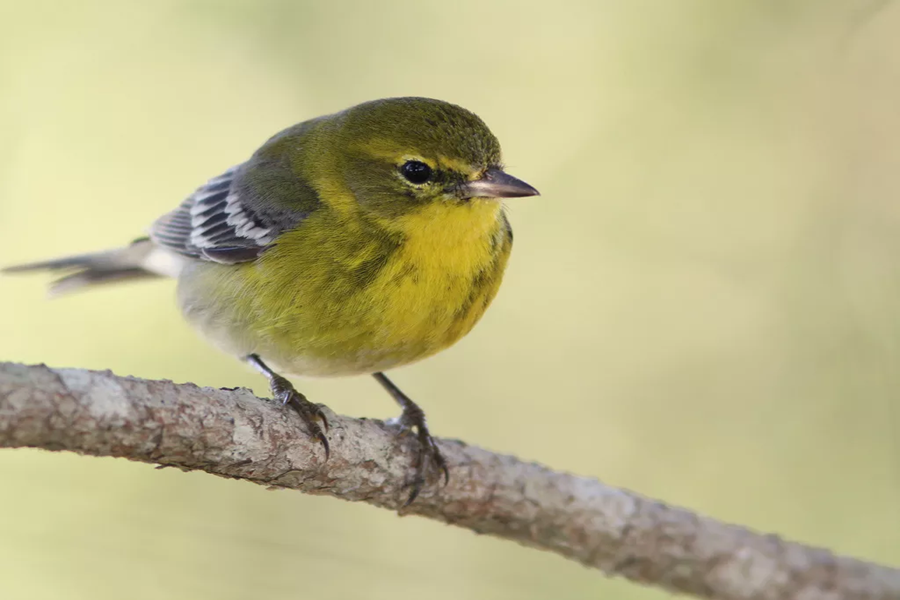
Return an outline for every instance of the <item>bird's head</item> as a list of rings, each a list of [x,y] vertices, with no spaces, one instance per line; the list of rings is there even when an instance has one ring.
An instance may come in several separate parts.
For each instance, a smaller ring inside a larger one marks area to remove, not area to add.
[[[346,184],[363,209],[388,218],[408,213],[419,207],[436,203],[460,206],[497,199],[538,195],[538,191],[528,184],[505,173],[502,168],[499,142],[480,118],[463,108],[441,101],[423,98],[391,98],[361,104],[334,116],[340,165]]]

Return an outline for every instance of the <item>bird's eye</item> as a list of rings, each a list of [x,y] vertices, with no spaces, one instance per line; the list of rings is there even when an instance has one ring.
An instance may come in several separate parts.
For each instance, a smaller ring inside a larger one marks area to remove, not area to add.
[[[426,164],[420,161],[411,160],[406,162],[400,167],[400,171],[403,177],[413,184],[423,184],[427,182],[432,178],[433,170]]]

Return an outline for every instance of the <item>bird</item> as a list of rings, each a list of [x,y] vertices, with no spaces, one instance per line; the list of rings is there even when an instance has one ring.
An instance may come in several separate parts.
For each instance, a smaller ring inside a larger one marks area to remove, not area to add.
[[[514,238],[503,200],[540,195],[537,189],[504,171],[499,141],[480,117],[460,106],[430,98],[400,97],[374,100],[296,124],[272,136],[246,160],[204,183],[170,212],[154,221],[145,235],[119,248],[8,267],[3,272],[52,271],[60,275],[50,287],[51,296],[126,281],[165,277],[176,279],[177,302],[186,321],[217,347],[247,363],[267,379],[274,400],[298,413],[308,434],[319,441],[329,458],[328,421],[321,405],[309,401],[287,378],[292,375],[322,377],[370,374],[401,407],[400,426],[415,433],[419,446],[413,458],[414,475],[406,505],[414,501],[431,475],[449,481],[449,468],[428,428],[423,410],[385,375],[384,371],[426,358],[456,343],[477,324],[499,289]]]

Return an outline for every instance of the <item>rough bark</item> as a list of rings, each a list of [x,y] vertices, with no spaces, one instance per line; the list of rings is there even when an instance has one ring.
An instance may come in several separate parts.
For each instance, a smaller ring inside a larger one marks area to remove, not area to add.
[[[451,469],[449,486],[428,486],[404,513],[419,515],[556,553],[612,575],[673,591],[722,600],[900,599],[900,572],[720,522],[587,478],[575,476],[450,440],[438,440]],[[407,498],[415,438],[379,421],[350,418],[329,413],[331,458],[325,463],[322,447],[302,433],[297,417],[246,390],[221,390],[117,376],[111,373],[0,363],[0,447],[30,447],[116,457],[191,470],[371,504],[396,511]]]

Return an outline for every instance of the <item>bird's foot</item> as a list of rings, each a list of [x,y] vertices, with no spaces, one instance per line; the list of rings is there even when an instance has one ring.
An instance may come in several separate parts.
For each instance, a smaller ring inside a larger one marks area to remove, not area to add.
[[[273,397],[284,406],[288,405],[296,411],[304,422],[311,436],[317,439],[324,446],[326,461],[330,455],[330,447],[325,433],[328,429],[328,420],[320,405],[310,402],[302,393],[298,392],[290,382],[282,376],[273,373],[270,377],[270,387]]]
[[[428,479],[429,474],[443,473],[444,486],[449,482],[449,472],[446,461],[441,453],[428,429],[424,413],[418,406],[410,401],[404,408],[403,412],[399,419],[400,426],[405,429],[415,430],[419,444],[414,463],[415,475],[411,485],[410,495],[402,508],[409,506],[417,497]]]

